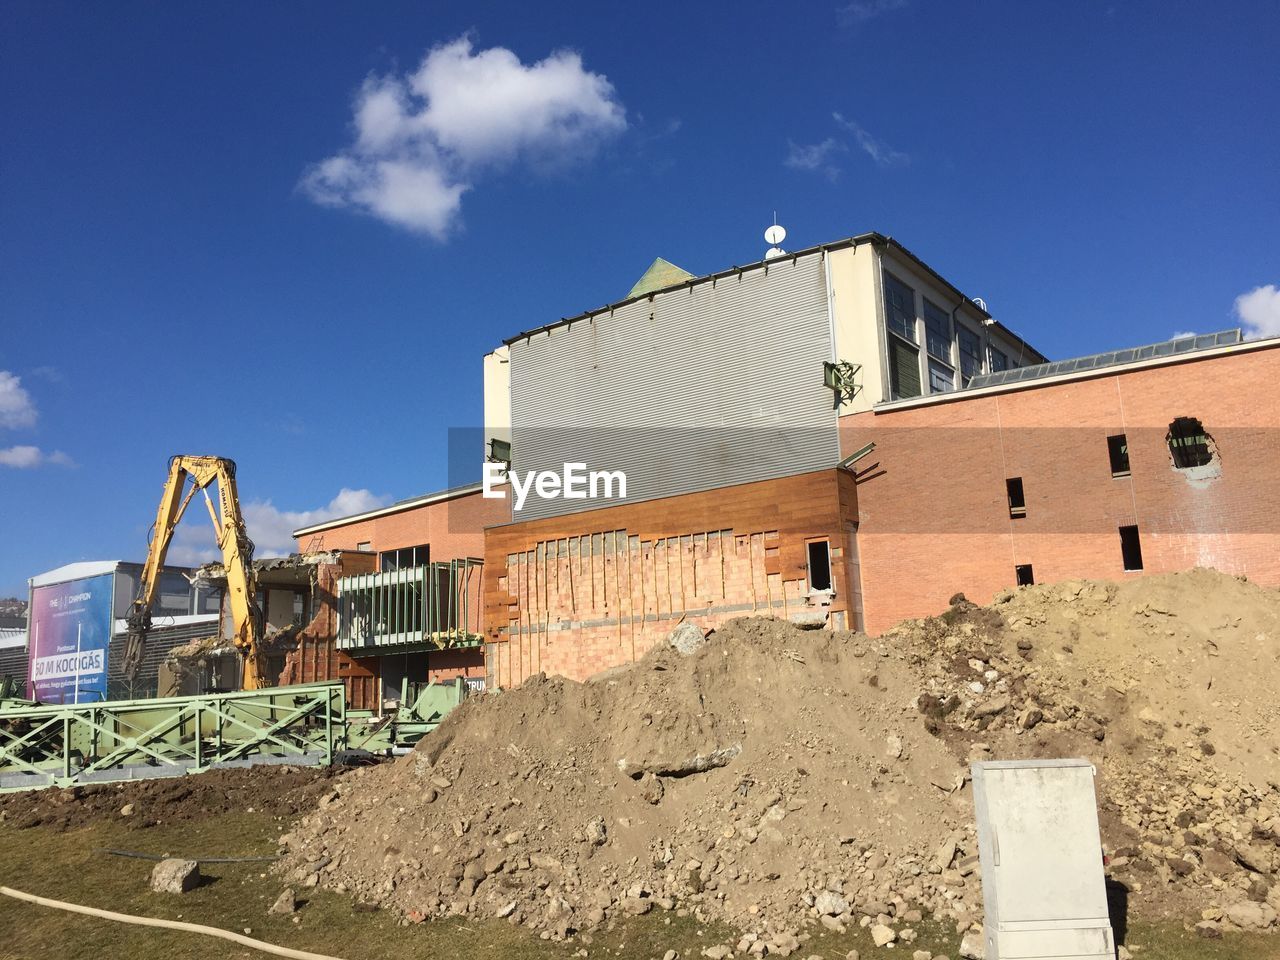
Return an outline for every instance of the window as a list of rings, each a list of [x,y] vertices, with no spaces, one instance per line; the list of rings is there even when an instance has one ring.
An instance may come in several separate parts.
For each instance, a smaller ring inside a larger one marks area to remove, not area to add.
[[[1020,476],[1006,479],[1006,487],[1010,518],[1020,518],[1026,516],[1026,508],[1023,481]]]
[[[829,591],[832,587],[829,542],[825,540],[808,542],[807,546],[809,587],[813,591]]]
[[[1112,477],[1128,476],[1130,472],[1129,456],[1127,446],[1127,438],[1125,434],[1108,436],[1107,440]]]
[[[1139,531],[1136,525],[1119,527],[1119,532],[1121,543],[1124,571],[1129,572],[1135,572],[1143,570],[1143,563]]]
[[[1002,351],[993,347],[989,349],[989,367],[992,372],[1007,370],[1009,365],[1008,356]]]
[[[383,551],[379,558],[379,569],[384,572],[409,568],[426,565],[429,561],[429,545],[424,544],[415,546],[401,548],[389,551]]]
[[[925,298],[924,303],[924,314],[927,350],[930,355],[947,364],[952,363],[951,350],[950,319],[948,314]]]
[[[954,372],[950,367],[946,366],[931,358],[928,362],[929,370],[929,385],[930,393],[939,393],[951,391],[955,386]]]
[[[900,399],[921,396],[921,389],[918,350],[893,337],[889,337],[890,372],[890,385],[893,399]]]
[[[982,372],[982,360],[980,339],[978,335],[965,327],[957,325],[957,338],[960,356],[960,368],[962,376],[962,384],[967,383],[969,379]]]
[[[887,273],[884,277],[884,287],[886,318],[887,327],[913,343],[917,343],[916,320],[913,290]]]
[[[360,552],[372,552],[372,547],[371,542],[357,542],[356,550]]]
[[[1035,583],[1032,564],[1025,564],[1015,566],[1016,581],[1018,586],[1029,586]]]
[[[1208,437],[1201,422],[1197,418],[1179,417],[1172,422],[1166,439],[1173,458],[1175,469],[1186,469],[1203,466],[1211,462],[1213,456]]]

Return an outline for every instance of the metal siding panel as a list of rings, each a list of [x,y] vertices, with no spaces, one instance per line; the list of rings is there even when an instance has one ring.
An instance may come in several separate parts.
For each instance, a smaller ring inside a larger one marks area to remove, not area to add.
[[[832,353],[823,256],[817,253],[794,261],[784,259],[744,274],[673,291],[519,341],[510,347],[514,470],[562,470],[564,462],[585,462],[590,470],[623,470],[629,479],[627,500],[539,500],[532,494],[516,520],[553,516],[615,503],[669,496],[829,467],[838,461],[838,425],[831,392],[822,386],[822,364]]]

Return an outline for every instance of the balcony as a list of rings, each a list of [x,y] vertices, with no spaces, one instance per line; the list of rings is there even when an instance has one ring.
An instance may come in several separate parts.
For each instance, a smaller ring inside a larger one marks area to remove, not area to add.
[[[377,573],[342,577],[338,582],[338,615],[337,648],[358,657],[384,653],[438,650],[478,646],[483,640],[481,625],[481,587],[482,559],[466,558]]]

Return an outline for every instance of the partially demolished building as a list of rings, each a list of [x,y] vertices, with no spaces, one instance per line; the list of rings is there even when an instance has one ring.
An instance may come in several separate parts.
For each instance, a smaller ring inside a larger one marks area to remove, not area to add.
[[[698,278],[659,260],[621,302],[518,334],[484,359],[486,459],[510,468],[511,487],[462,487],[297,531],[298,545],[364,552],[377,569],[369,588],[410,581],[419,604],[442,574],[424,569],[443,561],[464,566],[447,588],[466,628],[397,630],[396,621],[342,601],[358,584],[340,582],[335,636],[357,629],[374,639],[337,644],[379,679],[384,696],[401,685],[454,676],[505,687],[543,670],[580,678],[641,655],[682,621],[707,629],[742,613],[770,613],[810,625],[880,631],[902,618],[938,612],[959,591],[980,602],[1017,583],[1084,577],[1117,578],[1205,565],[1280,585],[1280,442],[1280,340],[1243,341],[1236,330],[1053,364],[896,241],[867,234]],[[565,496],[574,468],[626,477],[604,496]]]

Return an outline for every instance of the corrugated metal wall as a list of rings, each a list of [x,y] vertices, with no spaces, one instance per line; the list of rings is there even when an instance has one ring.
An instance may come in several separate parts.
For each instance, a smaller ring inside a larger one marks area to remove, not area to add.
[[[513,343],[510,350],[514,470],[561,470],[565,462],[585,462],[590,470],[624,470],[629,502],[790,475],[835,465],[839,458],[837,417],[831,392],[822,386],[822,364],[832,353],[823,254],[816,253],[798,259],[782,258],[763,268],[665,293]],[[626,501],[540,499],[531,494],[515,520],[552,516]]]

